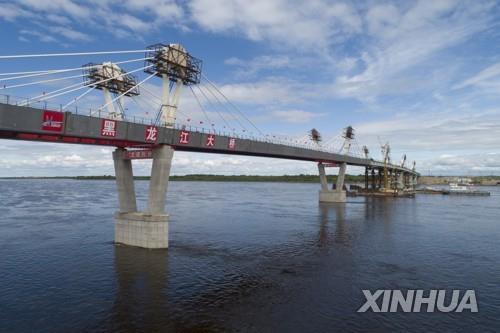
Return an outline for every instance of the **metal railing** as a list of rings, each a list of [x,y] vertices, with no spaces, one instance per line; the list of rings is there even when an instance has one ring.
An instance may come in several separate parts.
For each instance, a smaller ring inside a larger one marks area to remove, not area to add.
[[[186,130],[192,132],[211,134],[245,140],[250,140],[258,142],[266,143],[304,149],[311,151],[322,152],[341,155],[368,160],[372,160],[359,155],[347,154],[341,154],[340,152],[325,148],[312,143],[303,144],[275,137],[271,138],[268,135],[264,137],[243,134],[235,131],[224,131],[213,128],[200,127],[192,125],[180,124],[174,124],[174,128],[178,130]],[[64,107],[63,104],[47,103],[49,102],[11,95],[0,94],[0,103],[19,106],[23,106],[40,109],[63,112],[69,112],[73,114],[93,117],[98,118],[109,118],[109,112],[98,109],[88,108],[84,108],[76,106]],[[146,125],[154,125],[158,126],[153,119],[130,115],[126,115],[123,120],[128,122]]]

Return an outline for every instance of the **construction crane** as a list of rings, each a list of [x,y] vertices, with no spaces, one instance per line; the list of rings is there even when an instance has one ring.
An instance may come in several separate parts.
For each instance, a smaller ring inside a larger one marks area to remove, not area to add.
[[[369,150],[367,146],[365,146],[367,145],[363,146],[363,153],[365,158],[368,159],[369,157]]]
[[[354,140],[355,132],[353,127],[351,126],[347,126],[349,127],[344,128],[343,132],[342,137],[344,140],[343,144],[340,150],[340,152],[345,154],[345,156],[349,154],[352,143],[352,140]]]
[[[381,145],[381,150],[383,158],[384,164],[384,191],[387,191],[388,189],[388,169],[387,167],[390,162],[390,146],[388,142],[387,142],[383,145]]]
[[[319,146],[321,141],[322,141],[322,137],[318,130],[317,130],[314,128],[310,130],[309,135],[310,139],[314,142]]]
[[[400,166],[403,167],[405,166],[406,160],[407,159],[406,154],[404,154],[401,161]]]

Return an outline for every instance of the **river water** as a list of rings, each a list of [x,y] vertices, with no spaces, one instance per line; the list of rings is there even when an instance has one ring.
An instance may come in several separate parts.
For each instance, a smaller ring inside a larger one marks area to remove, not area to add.
[[[170,182],[167,209],[171,216],[169,249],[154,251],[113,245],[113,214],[117,206],[115,183],[110,181],[38,180],[0,180],[0,332],[436,332],[500,332],[500,188],[488,188],[492,197],[475,197],[420,195],[413,199],[369,198],[349,198],[345,205],[320,205],[317,201],[319,184],[188,182]],[[475,290],[479,312],[390,313],[356,312],[365,300],[362,289],[418,289]],[[136,186],[140,205],[145,206],[148,182],[137,181]]]

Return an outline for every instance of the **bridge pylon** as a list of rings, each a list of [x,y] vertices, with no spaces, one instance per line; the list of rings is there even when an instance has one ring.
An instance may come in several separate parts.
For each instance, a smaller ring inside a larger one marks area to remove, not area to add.
[[[321,188],[319,192],[319,201],[326,203],[342,203],[346,202],[346,192],[344,189],[344,185],[345,175],[347,167],[347,163],[342,163],[339,165],[325,164],[319,161],[318,165],[318,169],[320,178]],[[328,189],[328,183],[325,168],[327,166],[339,166],[339,171],[336,183],[333,184],[332,189]]]
[[[119,202],[119,210],[115,215],[115,243],[151,249],[157,249],[168,248],[168,230],[169,216],[165,211],[165,206],[169,175],[174,151],[169,145],[161,145],[152,149],[151,156],[153,160],[149,190],[148,202],[148,206],[146,210],[142,212],[138,211],[136,201],[131,157],[126,149],[121,148],[117,148],[113,154]]]
[[[97,89],[103,92],[105,105],[97,111],[100,111],[106,108],[107,112],[106,118],[117,120],[124,120],[124,105],[123,96],[131,97],[139,95],[139,88],[135,77],[129,74],[114,63],[110,62],[105,62],[101,64],[96,64],[90,63],[84,66],[85,84],[93,89]],[[118,110],[113,107],[116,102]],[[118,95],[113,99],[111,94]]]
[[[200,83],[202,62],[191,56],[181,44],[171,44],[167,45],[161,44],[156,44],[149,47],[145,57],[146,63],[145,72],[158,76],[162,79],[162,85],[161,106],[159,118],[161,125],[172,128],[175,122],[181,92],[183,85],[192,85]]]

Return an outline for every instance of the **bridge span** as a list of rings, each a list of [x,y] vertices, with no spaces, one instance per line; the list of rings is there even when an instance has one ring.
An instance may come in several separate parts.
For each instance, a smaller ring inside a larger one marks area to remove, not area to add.
[[[50,92],[42,88],[41,94],[27,99],[16,101],[6,95],[4,103],[0,103],[0,139],[7,139],[72,144],[99,145],[116,147],[113,156],[119,203],[119,209],[115,216],[115,242],[145,248],[168,248],[168,215],[165,210],[167,188],[174,151],[188,151],[204,153],[254,156],[305,161],[317,163],[320,183],[319,202],[342,203],[346,201],[344,179],[348,165],[365,168],[365,184],[363,193],[376,193],[386,195],[405,193],[415,187],[418,175],[414,164],[412,169],[404,167],[405,157],[400,165],[389,163],[389,144],[384,145],[384,161],[378,161],[368,158],[367,148],[362,158],[349,152],[355,131],[350,126],[346,128],[344,145],[339,151],[322,148],[320,135],[315,129],[311,130],[312,145],[299,145],[265,136],[250,119],[230,101],[220,89],[201,72],[202,62],[188,53],[181,44],[156,44],[140,50],[0,56],[0,60],[51,57],[144,53],[144,57],[113,62],[108,60],[72,68],[0,73],[1,89],[30,89],[34,85],[39,87],[56,82],[77,79],[81,81]],[[188,87],[208,123],[212,121],[205,107],[214,103],[229,108],[225,118],[217,108],[211,113],[220,117],[225,128],[232,128],[232,132],[218,131],[213,123],[211,129],[194,128],[179,120],[178,103],[183,87]],[[142,212],[138,211],[133,176],[132,160],[146,158],[153,159],[147,209]],[[64,111],[71,105],[88,95],[97,92],[102,93],[104,104],[88,114]],[[126,97],[140,106],[138,99],[142,91],[148,93],[146,114],[157,112],[154,119],[138,122],[124,106]],[[231,117],[248,134],[246,124],[260,132],[260,136],[236,135],[236,130],[231,123]],[[63,98],[61,96],[72,96],[69,102],[57,110],[47,108],[47,100]],[[157,96],[146,88],[145,82],[155,78],[161,80],[161,97]],[[338,167],[338,175],[335,183],[329,187],[325,167]],[[144,66],[128,71],[120,66],[142,61]],[[203,103],[193,88],[197,87],[207,103]],[[81,71],[81,75],[61,76],[73,71]],[[145,77],[141,79],[136,78],[140,71]],[[53,78],[39,80],[40,76]],[[88,89],[80,94],[76,92],[82,89]],[[28,80],[23,84],[17,80]],[[207,93],[215,99],[208,98]]]
[[[0,103],[0,138],[10,139],[64,143],[113,146],[123,148],[147,148],[151,149],[163,145],[167,145],[178,151],[188,151],[206,153],[253,156],[338,164],[345,163],[349,165],[373,168],[383,168],[385,163],[368,158],[364,158],[316,149],[275,142],[259,138],[242,137],[238,135],[189,127],[178,126],[171,128],[156,126],[152,122],[146,123],[139,123],[64,112],[45,110],[29,107],[4,104]],[[393,164],[387,164],[388,169],[411,174],[417,174],[414,170]]]
[[[388,164],[368,158],[363,158],[298,146],[293,146],[262,139],[243,137],[215,131],[204,130],[200,131],[189,127],[178,127],[170,128],[149,123],[141,123],[49,110],[0,103],[0,139],[6,139],[75,144],[112,146],[117,148],[113,154],[119,201],[119,210],[115,215],[115,242],[148,248],[168,248],[168,216],[164,211],[169,174],[174,151],[188,151],[204,153],[255,156],[315,162],[318,166],[321,186],[319,197],[321,202],[345,202],[344,178],[347,165],[365,167],[366,173],[365,188],[375,190],[381,186],[381,178],[386,171],[397,179],[397,187],[414,187],[418,174],[415,170],[393,164]],[[132,159],[152,158],[153,162],[150,184],[148,209],[144,212],[138,212],[137,208],[133,178]],[[337,181],[329,190],[325,168],[339,166]]]

